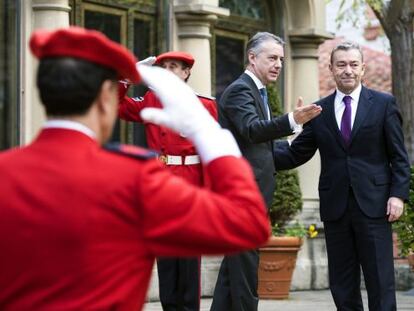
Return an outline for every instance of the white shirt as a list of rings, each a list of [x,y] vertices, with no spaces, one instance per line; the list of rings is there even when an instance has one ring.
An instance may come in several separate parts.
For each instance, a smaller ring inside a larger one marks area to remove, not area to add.
[[[340,91],[337,88],[334,102],[334,106],[335,116],[338,126],[339,130],[341,127],[341,121],[345,108],[345,104],[342,99],[346,96],[350,96],[352,98],[351,103],[351,129],[352,129],[354,122],[358,105],[359,100],[362,88],[362,87],[361,83],[353,92],[349,94],[345,94]]]
[[[291,128],[294,133],[302,131],[302,126],[296,123],[293,116],[293,112],[289,112],[288,114],[289,122]],[[247,69],[246,69],[244,73],[251,77],[260,92],[260,89],[265,88],[265,86],[252,72]],[[269,110],[268,111],[268,116],[270,116],[271,115]],[[268,110],[270,108],[268,106],[267,108]]]
[[[47,120],[43,126],[44,129],[49,128],[56,128],[67,129],[77,131],[82,133],[86,135],[95,140],[96,140],[96,133],[86,126],[78,122],[68,120],[54,119],[52,120]]]

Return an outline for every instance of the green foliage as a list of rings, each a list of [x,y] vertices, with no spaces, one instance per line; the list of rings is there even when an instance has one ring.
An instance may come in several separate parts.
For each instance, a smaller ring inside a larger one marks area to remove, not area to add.
[[[269,212],[270,221],[276,235],[280,235],[289,233],[291,235],[300,236],[304,236],[307,231],[304,227],[300,231],[298,226],[293,226],[292,229],[285,227],[302,209],[302,197],[301,190],[299,186],[299,178],[296,170],[279,171],[277,175],[273,202]],[[283,112],[277,90],[275,85],[269,85],[267,89],[269,103],[273,113],[277,116],[281,115]]]
[[[278,224],[275,224],[272,228],[272,234],[275,236],[284,236],[297,237],[304,238],[305,236],[309,238],[315,238],[318,234],[318,232],[315,225],[311,224],[308,229],[302,224],[297,221],[295,223],[291,224],[283,229],[279,228]]]
[[[384,1],[382,0],[366,0],[366,2],[374,11],[378,11],[382,10],[382,9],[384,5]]]
[[[279,227],[277,223],[272,227],[272,234],[275,236],[281,236],[281,235],[285,236],[300,237],[302,238],[306,236],[308,232],[304,225],[299,223],[300,222],[296,222],[293,224],[289,225],[289,226],[282,229]]]
[[[364,16],[364,11],[367,4],[375,11],[379,12],[383,8],[384,2],[383,0],[352,0],[352,2],[348,0],[342,0],[339,5],[339,9],[335,20],[339,29],[342,25],[342,22],[347,21],[351,22],[354,27],[359,27],[361,20],[361,16]],[[327,4],[333,0],[326,0]]]
[[[279,116],[283,115],[284,111],[284,110],[281,103],[280,97],[278,93],[277,86],[276,84],[270,84],[267,86],[268,100],[269,104],[272,111],[273,115],[278,116]]]
[[[299,186],[299,181],[298,174],[296,170],[279,171],[277,176],[273,202],[269,212],[269,214],[272,226],[276,225],[283,232],[286,226],[302,209],[302,203],[301,190]]]
[[[409,200],[405,205],[404,212],[400,219],[393,224],[393,229],[398,235],[399,248],[401,255],[405,256],[414,251],[414,165],[411,169],[411,179],[409,196]]]

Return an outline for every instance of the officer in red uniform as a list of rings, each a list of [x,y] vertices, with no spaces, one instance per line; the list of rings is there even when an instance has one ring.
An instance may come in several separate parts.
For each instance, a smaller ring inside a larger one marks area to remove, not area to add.
[[[255,183],[251,169],[241,155],[236,142],[229,132],[221,128],[202,106],[190,88],[172,74],[160,68],[139,66],[139,74],[135,67],[136,60],[129,51],[97,32],[74,27],[52,31],[37,31],[31,37],[30,46],[34,55],[40,59],[37,78],[39,93],[48,118],[39,135],[29,145],[0,153],[0,288],[0,310],[142,310],[155,258],[159,256],[192,256],[233,252],[255,248],[265,242],[269,235],[269,226],[263,201]],[[154,156],[152,152],[137,147],[113,146],[107,150],[100,146],[110,137],[118,112],[117,80],[128,79],[136,84],[141,77],[163,102],[163,108],[148,108],[140,112],[143,120],[168,127],[184,135],[194,143],[213,186],[211,190],[198,187],[170,173]]]
[[[201,291],[200,276],[200,257],[196,258],[158,258],[157,263],[159,282],[159,296],[164,311],[175,311],[179,310],[192,311],[198,311],[200,307],[200,295]],[[176,133],[168,128],[144,121],[145,130],[148,146],[160,153],[160,159],[174,175],[181,176],[194,185],[206,185],[203,176],[203,169],[199,157],[193,144],[181,134]],[[153,91],[149,90],[142,98],[132,98],[125,96],[129,85],[121,81],[119,91],[120,100],[119,117],[127,121],[143,122],[139,112],[146,107],[162,108],[161,103]],[[195,59],[188,53],[177,51],[171,51],[162,54],[157,57],[150,57],[141,62],[150,65],[154,63],[173,73],[187,83]],[[213,117],[217,120],[217,108],[214,99],[198,95],[201,102]]]

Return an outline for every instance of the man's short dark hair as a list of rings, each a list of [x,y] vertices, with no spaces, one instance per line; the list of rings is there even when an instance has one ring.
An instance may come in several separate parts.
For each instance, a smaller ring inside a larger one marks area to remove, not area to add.
[[[336,45],[333,49],[330,56],[330,63],[333,64],[333,57],[335,52],[339,50],[346,51],[354,49],[358,51],[360,51],[359,52],[361,56],[361,60],[363,63],[363,53],[361,48],[360,45],[354,42],[349,41],[345,41]]]
[[[249,53],[252,53],[256,55],[261,52],[261,47],[262,43],[270,40],[275,42],[283,47],[285,43],[282,38],[279,37],[271,33],[267,32],[258,32],[252,37],[250,39],[247,44],[246,49],[246,65],[248,62],[248,57]]]
[[[81,115],[87,112],[96,98],[105,80],[117,81],[117,75],[115,71],[107,67],[103,66],[80,59],[64,57],[58,57],[54,58],[43,58],[40,62],[37,74],[37,87],[38,85],[41,100],[46,109],[46,114],[50,116],[60,116]]]

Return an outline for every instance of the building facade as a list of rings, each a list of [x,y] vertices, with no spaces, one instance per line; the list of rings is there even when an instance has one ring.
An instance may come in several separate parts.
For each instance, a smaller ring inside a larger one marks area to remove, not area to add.
[[[224,88],[244,71],[244,50],[249,37],[257,31],[269,31],[281,36],[286,42],[284,71],[277,85],[286,112],[294,108],[297,96],[302,96],[307,104],[319,99],[318,64],[318,45],[331,36],[325,29],[325,0],[2,0],[0,4],[0,150],[29,143],[45,120],[44,112],[39,102],[35,84],[36,60],[32,57],[28,48],[28,41],[33,30],[41,28],[51,29],[71,25],[76,25],[101,31],[109,37],[131,49],[139,59],[169,50],[181,50],[191,53],[196,60],[189,83],[198,93],[219,98]],[[303,247],[294,281],[294,288],[322,288],[327,286],[326,261],[318,256],[313,256],[315,246],[323,253],[324,241],[320,239]],[[314,223],[319,221],[317,183],[319,171],[319,161],[316,157],[299,170],[304,202],[303,220]],[[120,122],[117,126],[113,139],[128,143],[145,144],[142,128],[138,125]],[[203,294],[211,294],[217,272],[219,259],[212,259],[204,261]],[[145,91],[139,86],[132,91],[137,95]],[[156,284],[151,290],[150,295],[156,296]],[[318,267],[323,270],[323,274],[317,273]]]

